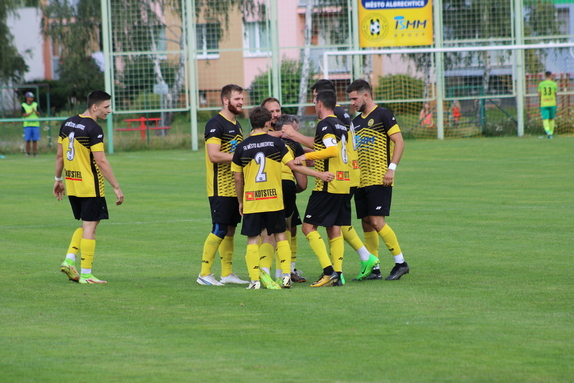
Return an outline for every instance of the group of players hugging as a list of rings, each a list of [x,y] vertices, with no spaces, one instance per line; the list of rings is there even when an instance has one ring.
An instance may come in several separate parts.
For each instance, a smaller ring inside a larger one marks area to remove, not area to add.
[[[394,258],[394,266],[385,280],[398,280],[409,271],[396,236],[384,219],[389,216],[395,171],[403,153],[404,143],[400,129],[392,112],[373,103],[371,84],[364,80],[355,80],[346,89],[351,105],[358,114],[353,120],[337,102],[336,90],[331,80],[318,80],[311,88],[318,120],[314,138],[300,134],[297,118],[291,115],[282,114],[279,100],[270,96],[249,112],[251,131],[244,140],[242,128],[236,118],[243,113],[243,88],[234,84],[225,85],[221,91],[222,110],[206,123],[205,134],[207,188],[213,227],[204,243],[201,271],[197,279],[199,285],[220,286],[227,284],[248,284],[247,289],[273,289],[290,288],[293,282],[307,282],[296,266],[298,224],[323,268],[320,278],[311,287],[341,286],[345,284],[343,269],[344,241],[357,252],[360,259],[360,273],[352,280],[361,281],[383,279],[379,266],[378,247],[381,238]],[[246,262],[250,280],[241,280],[232,270],[235,231],[243,216],[241,234],[247,236]],[[307,188],[307,175],[316,178],[302,221],[296,205],[296,194]],[[356,215],[361,221],[364,234],[364,243],[351,225],[351,201],[354,196]],[[221,279],[217,280],[211,270],[217,250],[221,259]],[[328,247],[318,231],[318,227],[324,227],[328,237]],[[275,279],[270,273],[275,259]]]

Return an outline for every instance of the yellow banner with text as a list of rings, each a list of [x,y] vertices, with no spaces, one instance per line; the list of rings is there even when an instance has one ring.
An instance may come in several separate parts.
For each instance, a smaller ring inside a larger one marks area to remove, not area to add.
[[[433,45],[433,25],[432,0],[358,0],[358,11],[360,34],[360,47],[367,47],[414,46]]]

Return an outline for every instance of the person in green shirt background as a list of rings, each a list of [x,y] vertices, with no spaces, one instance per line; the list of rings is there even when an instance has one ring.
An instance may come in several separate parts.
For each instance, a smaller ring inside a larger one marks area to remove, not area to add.
[[[23,121],[24,133],[24,139],[26,143],[26,154],[29,158],[31,154],[30,143],[32,143],[33,155],[37,158],[37,143],[40,139],[40,124],[37,118],[40,117],[40,112],[38,108],[38,103],[34,101],[34,94],[31,92],[26,92],[25,97],[26,101],[21,104],[22,108],[22,117],[27,120]]]
[[[554,133],[556,109],[556,102],[557,84],[552,80],[553,76],[550,71],[545,71],[545,79],[538,85],[538,93],[540,98],[541,116],[543,122],[543,126],[548,138],[551,139]]]

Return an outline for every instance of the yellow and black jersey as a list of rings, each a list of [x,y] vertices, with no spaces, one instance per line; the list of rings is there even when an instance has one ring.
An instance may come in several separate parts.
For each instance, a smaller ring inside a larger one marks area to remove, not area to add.
[[[300,144],[290,139],[284,138],[283,140],[287,148],[291,154],[293,158],[303,155],[305,152]],[[291,169],[287,165],[283,165],[282,172],[282,179],[285,180],[295,181],[295,177]]]
[[[350,116],[341,106],[337,105],[334,110],[335,116],[347,127],[348,131],[348,140],[349,144],[347,145],[349,162],[351,166],[351,176],[350,187],[358,187],[360,184],[360,168],[358,158],[357,146],[358,146],[357,136],[355,130],[354,125]]]
[[[383,179],[393,155],[394,144],[388,136],[401,131],[392,112],[387,109],[376,106],[371,112],[366,115],[362,114],[353,119],[354,128],[358,137],[358,146],[359,164],[361,171],[361,180],[360,187],[364,187],[376,185],[382,185]]]
[[[208,197],[216,196],[227,197],[236,197],[233,174],[230,163],[212,163],[209,158],[207,148],[208,144],[219,144],[221,152],[229,153],[233,154],[238,144],[243,141],[242,129],[238,121],[233,122],[227,119],[220,113],[207,122],[204,135],[206,148],[206,171],[207,191]]]
[[[89,116],[76,115],[67,119],[61,126],[59,132],[58,143],[62,145],[64,165],[64,176],[66,184],[67,193],[69,196],[84,197],[104,197],[104,178],[99,168],[96,163],[92,153],[99,151],[104,151],[104,143],[103,145],[104,134],[102,128]]]
[[[281,138],[273,137],[265,133],[259,133],[249,137],[238,145],[234,155],[231,168],[233,172],[242,172],[244,180],[243,214],[279,211],[284,209],[282,189],[282,166],[294,158],[291,154]]]
[[[319,151],[327,148],[327,146],[337,146],[337,156],[321,160],[321,159],[315,160],[315,169],[320,172],[328,171],[335,175],[335,179],[330,182],[325,182],[316,177],[314,191],[323,191],[335,194],[348,194],[350,191],[350,166],[348,156],[348,135],[347,128],[335,115],[330,115],[318,122],[314,142],[314,150]]]

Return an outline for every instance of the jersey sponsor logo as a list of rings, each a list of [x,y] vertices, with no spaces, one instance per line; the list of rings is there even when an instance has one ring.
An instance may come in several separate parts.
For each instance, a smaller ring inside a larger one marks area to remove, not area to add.
[[[348,171],[337,171],[336,174],[336,179],[339,181],[350,181],[350,172]]]
[[[364,146],[373,145],[375,144],[375,137],[373,136],[370,137],[366,136],[361,136],[358,141],[358,147],[360,148]]]
[[[78,181],[82,181],[82,176],[81,171],[74,171],[66,170],[65,173],[65,177],[67,180]]]
[[[277,191],[278,190],[274,188],[272,189],[266,189],[254,191],[251,191],[245,192],[245,200],[248,201],[254,201],[270,199],[274,199],[278,198]]]
[[[354,169],[360,169],[359,164],[357,160],[353,160],[352,163],[353,170]]]
[[[76,129],[85,130],[85,128],[86,126],[82,124],[77,124],[75,127]]]
[[[67,127],[71,127],[73,128],[77,125],[73,122],[71,121],[67,121],[69,122],[66,122],[65,126]]]
[[[238,144],[238,142],[235,138],[234,140],[230,141],[230,145],[231,145],[229,153],[234,153]]]

